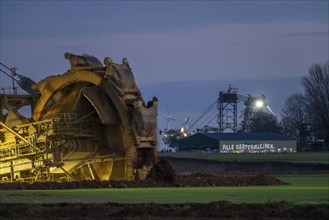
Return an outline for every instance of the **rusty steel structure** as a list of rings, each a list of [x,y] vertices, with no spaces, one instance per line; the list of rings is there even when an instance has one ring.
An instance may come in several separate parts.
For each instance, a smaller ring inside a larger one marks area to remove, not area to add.
[[[108,180],[113,179],[124,180],[143,179],[155,162],[157,157],[157,141],[156,132],[158,99],[155,97],[146,104],[137,85],[127,59],[125,57],[121,64],[114,63],[111,58],[105,57],[103,64],[95,57],[87,55],[76,55],[65,52],[65,57],[70,63],[70,70],[60,75],[50,76],[32,85],[30,89],[35,92],[28,95],[14,94],[0,94],[0,102],[0,178],[1,182],[23,181],[27,182],[50,181]],[[31,117],[25,117],[18,111],[25,106],[29,106],[31,110]]]

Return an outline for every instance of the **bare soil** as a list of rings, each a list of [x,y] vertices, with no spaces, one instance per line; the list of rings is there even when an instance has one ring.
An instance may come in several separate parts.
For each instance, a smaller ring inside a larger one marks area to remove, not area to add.
[[[158,187],[191,187],[220,186],[242,186],[265,185],[281,185],[285,183],[274,177],[269,176],[265,175],[245,176],[221,176],[209,174],[199,173],[194,174],[177,176],[175,182],[157,181],[152,179],[144,180],[133,181],[121,180],[99,181],[94,180],[90,181],[58,182],[37,182],[32,184],[28,183],[6,183],[0,184],[0,190],[40,190],[63,189],[71,189],[94,188],[135,188]]]
[[[328,206],[324,205],[292,205],[284,202],[268,204],[236,204],[226,201],[219,201],[206,204],[171,204],[167,205],[153,204],[119,204],[115,203],[97,204],[54,204],[48,205],[28,204],[22,205],[2,204],[0,208],[0,216],[4,219],[112,219],[116,220],[123,219],[136,220],[153,219],[157,220],[168,219],[191,220],[198,219],[265,219],[271,220],[276,219],[326,219],[329,215],[328,210]]]
[[[62,189],[96,188],[123,188],[168,187],[193,187],[220,186],[242,186],[265,185],[278,185],[287,184],[272,176],[260,174],[254,175],[219,175],[208,173],[193,173],[181,175],[177,175],[171,164],[168,160],[161,159],[151,170],[146,180],[136,180],[132,181],[122,180],[98,181],[95,180],[91,181],[58,182],[37,182],[32,184],[16,182],[12,183],[6,183],[0,184],[0,190],[39,190]]]

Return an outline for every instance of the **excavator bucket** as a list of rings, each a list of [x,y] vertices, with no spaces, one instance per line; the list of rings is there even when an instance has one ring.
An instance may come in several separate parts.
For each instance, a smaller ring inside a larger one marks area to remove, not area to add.
[[[146,104],[137,85],[127,59],[125,57],[121,64],[116,64],[109,57],[105,58],[103,65],[97,58],[84,54],[83,56],[65,53],[65,58],[69,60],[71,68],[62,75],[50,76],[34,84],[28,81],[33,86],[28,86],[29,95],[5,94],[0,95],[1,106],[0,121],[0,182],[15,181],[35,182],[40,181],[64,181],[126,179],[124,180],[143,179],[157,160],[157,139],[156,135],[158,99],[155,97]],[[24,106],[31,106],[31,117],[27,118],[21,115],[19,109]],[[26,81],[24,76],[19,77]]]

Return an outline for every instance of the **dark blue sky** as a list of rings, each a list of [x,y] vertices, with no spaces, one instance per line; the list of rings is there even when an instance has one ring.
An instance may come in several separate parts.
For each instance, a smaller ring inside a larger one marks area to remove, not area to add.
[[[0,61],[11,67],[18,67],[18,72],[38,81],[49,75],[61,74],[69,68],[68,61],[63,58],[66,51],[78,54],[86,53],[98,57],[101,61],[107,56],[112,57],[115,62],[120,63],[123,56],[128,58],[138,84],[144,89],[147,96],[160,94],[162,100],[169,104],[172,114],[179,113],[180,121],[185,107],[187,112],[196,112],[207,107],[208,102],[205,97],[216,99],[218,91],[228,89],[223,84],[231,83],[243,88],[240,92],[255,95],[263,92],[274,105],[274,109],[278,112],[285,97],[294,92],[300,92],[301,88],[295,80],[306,75],[311,64],[327,62],[328,58],[328,13],[329,9],[328,0],[322,1],[28,1],[8,1],[0,0]],[[167,87],[179,92],[180,81],[198,82],[202,81],[202,86],[181,83],[181,93],[189,97],[182,101],[163,91]],[[257,87],[257,83],[272,82],[278,85],[272,85],[270,90],[266,91],[266,85]],[[164,102],[160,103],[160,122],[166,112]],[[2,75],[0,88],[7,83]],[[282,80],[292,87],[283,88]],[[174,82],[174,87],[168,86],[167,82]],[[218,81],[218,89],[213,85]],[[184,86],[190,87],[184,91]],[[163,86],[154,87],[155,84]],[[258,90],[262,88],[264,92]]]
[[[85,53],[97,56],[101,60],[108,55],[119,63],[123,57],[127,57],[135,71],[137,82],[143,84],[190,80],[218,80],[230,78],[277,77],[292,75],[303,75],[314,62],[325,62],[328,58],[328,1],[155,1],[13,1],[1,1],[1,46],[0,57],[2,62],[17,67],[36,81],[47,75],[60,73],[67,69],[67,63],[63,58],[64,52]]]
[[[156,2],[144,1],[67,1],[2,1],[1,5],[2,21],[1,25],[3,29],[2,36],[6,38],[41,38],[68,37],[81,37],[81,34],[91,36],[100,34],[129,33],[165,33],[169,31],[185,30],[208,27],[220,24],[247,23],[296,22],[325,22],[328,18],[328,14],[326,10],[329,4],[325,1],[204,1],[160,1]]]

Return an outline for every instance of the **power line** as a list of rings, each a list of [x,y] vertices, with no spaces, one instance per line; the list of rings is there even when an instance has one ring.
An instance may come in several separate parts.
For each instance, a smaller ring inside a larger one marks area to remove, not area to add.
[[[215,100],[208,108],[197,117],[193,120],[192,121],[191,126],[190,124],[190,128],[191,130],[193,126],[194,127],[204,116],[212,110],[213,107],[214,109],[216,102],[217,104],[217,100]]]
[[[6,68],[6,69],[11,71],[11,68],[10,68],[4,64],[0,62],[0,65]]]
[[[32,95],[36,94],[40,93],[39,92],[32,89],[31,88],[32,85],[36,83],[35,82],[29,78],[16,72],[17,68],[14,67],[10,68],[6,65],[0,62],[0,72],[3,73],[11,79],[12,79],[12,87],[14,94],[17,94],[17,89],[18,87],[16,87],[15,82],[17,83],[19,87],[28,93]],[[15,77],[15,76],[19,78],[17,80]],[[0,80],[0,87],[2,86]],[[7,72],[9,69],[10,73]]]
[[[12,76],[6,72],[1,69],[0,70],[0,71],[9,77],[13,80],[15,80],[17,83],[17,79],[16,79]]]

